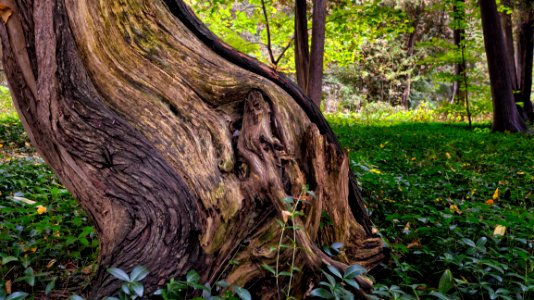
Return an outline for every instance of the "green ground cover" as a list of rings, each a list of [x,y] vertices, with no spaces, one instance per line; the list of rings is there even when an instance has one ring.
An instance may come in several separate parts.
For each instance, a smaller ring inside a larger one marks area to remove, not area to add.
[[[377,282],[375,292],[377,297],[390,299],[534,299],[534,166],[533,141],[531,136],[490,133],[489,124],[478,125],[470,132],[464,124],[432,123],[404,123],[362,122],[350,117],[330,116],[329,120],[343,145],[348,148],[353,170],[357,174],[377,231],[391,247],[391,259],[372,275]],[[5,292],[24,291],[37,297],[49,291],[58,297],[78,292],[93,274],[98,242],[83,212],[45,164],[34,152],[18,120],[9,111],[0,113],[0,298],[5,298]]]

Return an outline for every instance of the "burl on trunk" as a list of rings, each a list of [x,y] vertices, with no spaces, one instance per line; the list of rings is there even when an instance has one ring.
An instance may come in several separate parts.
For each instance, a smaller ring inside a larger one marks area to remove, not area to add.
[[[184,274],[190,269],[196,269],[207,282],[222,278],[241,286],[253,286],[250,291],[264,298],[274,297],[273,278],[261,265],[274,265],[282,229],[278,222],[288,208],[284,198],[298,198],[306,187],[316,196],[299,209],[302,213],[286,222],[298,228],[295,232],[297,253],[294,264],[302,270],[294,277],[294,291],[297,296],[305,293],[318,270],[328,263],[340,268],[356,263],[371,269],[384,258],[383,242],[371,235],[368,217],[357,186],[350,172],[348,159],[319,110],[289,79],[220,42],[180,0],[113,0],[91,1],[69,0],[0,0],[3,19],[0,29],[4,65],[17,109],[34,145],[90,216],[100,239],[99,270],[90,291],[90,298],[99,298],[116,292],[120,283],[105,271],[110,265],[128,271],[137,265],[145,265],[151,272],[144,285],[150,293],[167,280]],[[343,255],[333,259],[320,250],[333,242],[345,243]],[[286,268],[292,257],[292,249],[282,250],[279,256],[279,265]],[[240,264],[228,264],[232,257]],[[287,244],[292,235],[282,238]],[[326,215],[331,222],[323,222]]]

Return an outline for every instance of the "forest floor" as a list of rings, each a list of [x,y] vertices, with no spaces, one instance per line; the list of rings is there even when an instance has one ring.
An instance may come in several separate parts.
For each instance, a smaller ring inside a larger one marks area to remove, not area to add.
[[[372,274],[376,281],[375,296],[387,299],[417,299],[421,298],[458,299],[534,299],[534,164],[533,137],[520,134],[491,133],[489,124],[479,124],[471,131],[463,123],[387,123],[378,121],[362,124],[349,117],[331,116],[329,120],[341,143],[348,149],[353,169],[361,185],[374,226],[392,250],[391,259]],[[7,293],[22,291],[38,296],[48,292],[65,295],[78,292],[88,281],[94,272],[98,241],[83,212],[69,193],[31,147],[19,121],[12,112],[0,110],[0,300]]]

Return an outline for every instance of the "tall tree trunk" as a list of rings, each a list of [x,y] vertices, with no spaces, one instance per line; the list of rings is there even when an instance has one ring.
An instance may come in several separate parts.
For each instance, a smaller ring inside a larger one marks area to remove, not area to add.
[[[513,25],[512,18],[512,14],[509,13],[505,12],[500,13],[502,33],[506,49],[506,63],[508,66],[508,75],[511,81],[512,89],[514,92],[519,90],[520,88],[516,70],[516,65],[514,44]],[[502,0],[501,3],[507,7],[511,9],[512,8],[512,4],[511,0]],[[518,93],[514,93],[515,96]]]
[[[453,37],[454,43],[457,49],[460,53],[464,51],[465,31],[465,0],[454,0],[453,3]],[[459,60],[455,65],[455,80],[453,84],[453,90],[451,99],[450,103],[465,103],[467,87],[462,88],[462,82],[464,82],[464,72],[466,72],[466,62],[463,56]]]
[[[282,230],[278,223],[289,209],[284,199],[299,197],[306,185],[316,197],[300,209],[304,213],[287,221],[294,226],[298,248],[295,265],[304,271],[294,276],[294,294],[299,299],[314,279],[311,275],[327,263],[342,269],[356,262],[371,269],[384,258],[383,242],[371,235],[369,221],[356,183],[349,170],[349,161],[321,113],[288,78],[221,43],[180,0],[81,1],[77,0],[0,0],[12,13],[0,26],[4,65],[16,107],[33,143],[67,188],[75,195],[94,223],[100,242],[99,269],[88,297],[95,300],[118,291],[120,283],[105,271],[110,265],[128,271],[137,265],[145,265],[151,271],[144,284],[150,293],[170,278],[182,275],[193,268],[200,272],[204,282],[226,277],[229,282],[251,288],[255,298],[270,298],[276,294],[271,275],[261,268],[262,264],[275,265]],[[345,256],[336,261],[323,253],[320,246],[342,241],[346,245]],[[292,249],[280,249],[279,266],[291,264]],[[324,213],[331,217],[332,224],[321,224]],[[366,289],[370,286],[364,279],[357,278]],[[239,261],[239,265],[229,264],[231,259]]]
[[[500,19],[495,0],[480,0],[480,4],[484,39],[492,91],[493,107],[493,131],[510,131],[512,132],[525,131],[527,128],[519,116],[518,111],[516,107],[512,89],[512,81],[510,77],[510,69],[506,44],[503,36]]]
[[[296,0],[295,3],[295,52],[295,65],[297,81],[300,88],[308,95],[309,69],[309,61],[310,63],[309,50],[308,25],[307,24],[307,0]]]
[[[413,56],[414,52],[415,44],[417,40],[418,34],[418,30],[420,22],[422,17],[422,13],[424,12],[425,2],[421,0],[414,13],[412,25],[414,29],[410,34],[406,45],[407,57],[409,58]],[[401,97],[401,105],[406,108],[409,108],[409,98],[411,91],[411,86],[412,82],[411,73],[407,77]]]
[[[326,22],[326,0],[313,0],[311,50],[308,44],[307,9],[306,0],[296,0],[295,9],[295,49],[296,72],[298,85],[302,88],[306,95],[310,97],[315,104],[320,107],[322,96],[322,90],[324,51]]]
[[[323,69],[326,21],[326,8],[327,0],[314,0],[312,19],[312,39],[310,55],[309,74],[308,93],[313,102],[319,107],[321,103],[322,95]]]
[[[534,24],[534,1],[530,0],[526,0],[521,3],[519,10],[519,23],[517,45],[518,54],[516,59],[520,90],[518,102],[523,103],[523,109],[530,121],[534,121],[534,112],[532,103],[530,98],[532,89],[533,58],[534,54],[534,32],[533,28]]]

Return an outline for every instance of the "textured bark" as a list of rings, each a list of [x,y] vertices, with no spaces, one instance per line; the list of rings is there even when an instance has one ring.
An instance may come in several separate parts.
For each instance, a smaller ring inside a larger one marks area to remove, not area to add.
[[[495,0],[480,0],[481,15],[485,46],[488,63],[492,94],[493,104],[493,131],[508,131],[512,132],[525,131],[528,129],[519,116],[516,106],[512,90],[512,81],[510,75],[507,48],[503,37],[501,25],[496,5]]]
[[[274,297],[273,280],[261,265],[274,265],[281,230],[276,221],[282,219],[286,197],[298,197],[306,184],[316,197],[311,204],[302,208],[304,215],[288,221],[303,228],[295,232],[299,249],[295,264],[305,271],[316,271],[327,263],[343,268],[352,263],[359,263],[371,269],[384,258],[383,242],[371,235],[368,217],[355,180],[350,173],[347,154],[340,147],[317,107],[286,77],[221,43],[181,1],[167,0],[89,1],[67,0],[0,0],[14,12],[0,27],[4,65],[16,107],[33,143],[67,188],[75,195],[94,223],[100,241],[99,270],[90,290],[89,298],[96,299],[116,292],[120,283],[104,271],[112,265],[128,271],[137,265],[145,265],[151,272],[144,284],[150,293],[172,276],[180,276],[193,268],[203,274],[202,280],[213,282],[218,278],[227,278],[232,283],[251,288],[257,299]],[[320,246],[340,241],[347,245],[344,254],[337,262],[322,252]],[[300,273],[294,278],[295,296],[301,297],[314,277]],[[291,250],[283,250],[280,257],[283,267],[291,258]],[[330,215],[333,224],[320,226],[322,213]],[[358,279],[365,288],[370,288],[364,279]],[[228,264],[231,259],[240,261],[238,265]]]
[[[307,0],[296,0],[295,3],[295,65],[297,81],[300,88],[307,93],[308,89],[309,73],[308,74],[309,66],[309,42],[307,22]]]
[[[310,55],[309,73],[308,94],[314,103],[319,107],[321,103],[322,95],[323,69],[324,47],[325,43],[326,9],[327,0],[314,0],[312,19],[313,22],[312,27],[312,37]]]
[[[312,25],[311,47],[307,44],[309,43],[307,22],[307,5],[305,0],[296,0],[295,5],[295,50],[296,74],[298,84],[307,96],[320,108],[322,97],[322,90],[323,72],[326,17],[326,0],[313,0]]]

